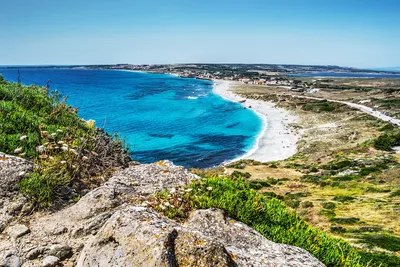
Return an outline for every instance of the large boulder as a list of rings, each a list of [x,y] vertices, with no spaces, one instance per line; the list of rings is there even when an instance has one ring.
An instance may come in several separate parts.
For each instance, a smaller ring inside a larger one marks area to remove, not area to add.
[[[33,163],[30,162],[21,158],[5,154],[0,152],[0,197],[4,197],[16,194],[17,189],[16,186],[21,179],[27,174],[33,170]]]
[[[151,209],[140,207],[129,207],[114,214],[106,223],[92,240],[86,244],[81,253],[77,265],[78,267],[91,266],[181,266],[311,266],[319,267],[324,265],[303,249],[271,242],[246,225],[226,217],[221,210],[200,210],[193,212],[186,224],[180,225],[159,215]]]
[[[234,266],[234,263],[229,254],[221,244],[203,236],[199,232],[191,231],[182,227],[176,223],[161,216],[150,209],[139,207],[130,207],[114,214],[92,240],[86,244],[80,255],[77,266],[113,266],[117,267],[132,266]]]
[[[200,231],[206,237],[213,238],[222,244],[234,259],[239,266],[316,266],[325,266],[304,249],[283,244],[275,243],[264,238],[261,234],[244,224],[226,216],[222,210],[214,209],[197,210],[192,213],[184,226],[193,231]]]

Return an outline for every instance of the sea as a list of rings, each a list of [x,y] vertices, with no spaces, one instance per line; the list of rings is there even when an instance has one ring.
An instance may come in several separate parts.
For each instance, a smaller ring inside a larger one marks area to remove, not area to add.
[[[177,164],[185,167],[206,168],[213,167],[240,157],[253,148],[256,143],[256,139],[262,128],[262,120],[250,109],[244,109],[240,104],[228,101],[213,93],[213,82],[204,80],[181,78],[172,75],[110,70],[73,69],[69,68],[8,68],[0,67],[0,72],[6,80],[17,82],[19,76],[22,83],[26,85],[37,85],[44,86],[50,80],[50,90],[57,90],[68,97],[67,103],[73,107],[77,107],[79,116],[87,120],[95,120],[98,127],[103,128],[109,133],[116,133],[128,145],[133,160],[143,163],[149,163],[167,159]]]

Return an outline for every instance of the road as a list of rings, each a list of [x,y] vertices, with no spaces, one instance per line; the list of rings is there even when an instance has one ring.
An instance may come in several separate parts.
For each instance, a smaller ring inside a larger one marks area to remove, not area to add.
[[[292,95],[292,97],[304,98],[316,100],[326,100],[330,102],[340,103],[359,110],[374,117],[384,121],[392,123],[392,124],[400,127],[400,119],[397,119],[393,117],[386,115],[379,111],[375,110],[375,111],[371,108],[364,105],[354,103],[345,101],[335,100],[328,99],[315,97],[303,96]]]

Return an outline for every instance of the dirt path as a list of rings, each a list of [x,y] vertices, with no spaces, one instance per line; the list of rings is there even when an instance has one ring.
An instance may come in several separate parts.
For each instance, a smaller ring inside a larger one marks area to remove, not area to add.
[[[302,96],[292,95],[292,97],[303,98],[317,100],[326,100],[330,102],[340,103],[359,110],[374,117],[384,121],[389,122],[397,126],[400,126],[400,120],[390,116],[386,115],[379,111],[375,111],[371,108],[364,105],[354,103],[345,101],[327,99],[323,98],[314,97]]]

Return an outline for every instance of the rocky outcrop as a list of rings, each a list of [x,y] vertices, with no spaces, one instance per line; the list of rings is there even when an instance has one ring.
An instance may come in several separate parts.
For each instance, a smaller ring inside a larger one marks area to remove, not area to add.
[[[28,173],[32,171],[33,167],[32,163],[21,158],[4,154],[0,152],[0,197],[10,196],[16,194],[17,190],[16,186],[21,179]]]
[[[0,235],[0,266],[57,266],[61,264],[65,266],[272,266],[324,266],[303,249],[270,242],[246,225],[227,217],[219,210],[200,210],[193,212],[185,223],[180,223],[167,219],[149,208],[142,207],[145,201],[160,190],[167,189],[177,189],[199,178],[181,167],[174,166],[171,162],[164,161],[152,164],[134,165],[115,174],[108,182],[83,196],[76,204],[54,213],[36,213],[8,224]]]
[[[129,207],[114,214],[91,241],[86,244],[80,255],[77,266],[81,267],[98,266],[114,266],[118,267],[127,266],[283,266],[324,266],[310,254],[302,249],[269,241],[246,225],[225,216],[221,210],[200,210],[193,212],[189,220],[185,225],[181,225],[162,217],[153,211],[143,207]]]

